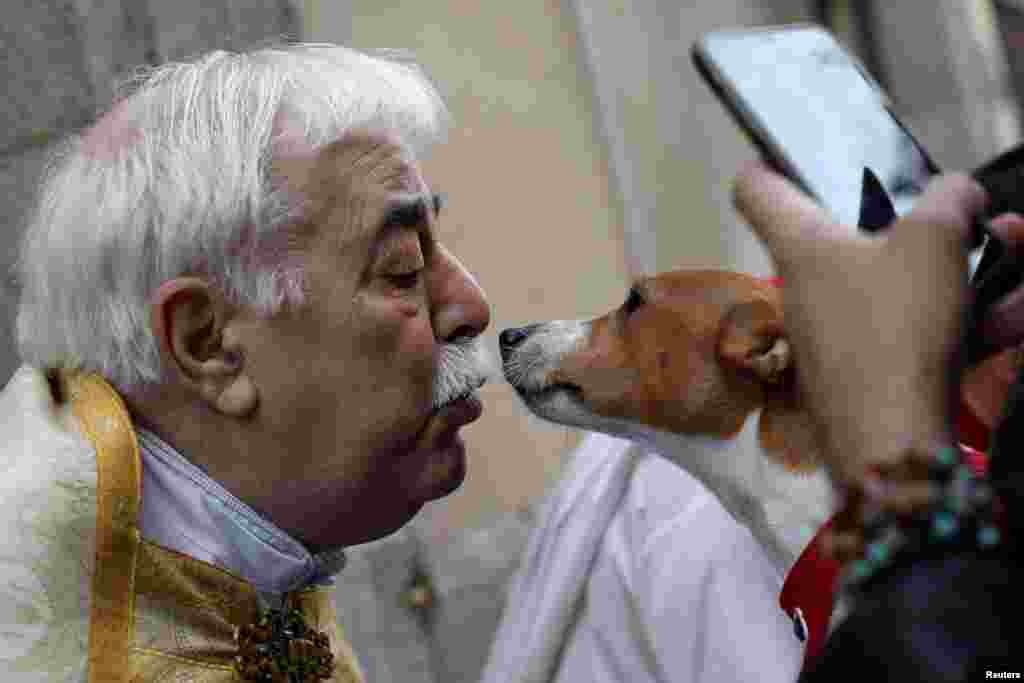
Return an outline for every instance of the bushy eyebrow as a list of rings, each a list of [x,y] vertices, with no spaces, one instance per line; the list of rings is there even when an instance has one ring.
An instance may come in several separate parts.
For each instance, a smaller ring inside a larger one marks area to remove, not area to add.
[[[371,263],[375,258],[382,244],[392,235],[396,232],[427,225],[428,211],[432,210],[436,218],[444,204],[443,194],[435,193],[428,197],[420,194],[412,194],[397,196],[389,200],[376,226],[371,247]]]
[[[421,195],[411,195],[407,197],[394,198],[389,202],[377,227],[378,232],[389,232],[389,229],[416,227],[427,222],[428,202],[426,198]],[[443,205],[443,196],[438,193],[430,195],[430,204],[435,216],[439,213]]]
[[[377,227],[378,232],[385,231],[391,231],[387,228],[398,228],[415,227],[427,221],[427,199],[420,195],[396,198],[389,202]],[[430,204],[435,216],[439,213],[444,202],[440,194],[430,195]]]

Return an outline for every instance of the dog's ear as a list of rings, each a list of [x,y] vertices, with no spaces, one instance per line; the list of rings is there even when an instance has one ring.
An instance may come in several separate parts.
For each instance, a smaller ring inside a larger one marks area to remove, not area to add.
[[[791,365],[791,354],[789,344],[785,338],[780,314],[777,308],[767,301],[754,301],[735,305],[725,317],[719,332],[717,351],[720,362],[726,367],[751,373],[764,384],[777,384],[782,380],[783,374]]]
[[[725,318],[718,340],[718,355],[722,365],[748,373],[759,380],[763,399],[758,429],[759,443],[767,456],[792,471],[810,471],[816,469],[820,462],[818,440],[813,421],[805,408],[800,395],[792,351],[786,338],[779,309],[766,301],[755,301],[737,305]]]

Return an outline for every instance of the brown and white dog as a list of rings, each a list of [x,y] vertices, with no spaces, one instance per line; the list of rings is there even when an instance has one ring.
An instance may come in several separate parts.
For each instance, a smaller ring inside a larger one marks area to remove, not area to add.
[[[728,271],[687,270],[664,273],[636,281],[623,305],[603,317],[587,321],[554,321],[505,330],[499,335],[504,374],[532,413],[546,420],[641,442],[678,464],[709,488],[738,521],[744,525],[786,573],[833,511],[830,481],[820,462],[811,420],[800,404],[790,348],[783,326],[780,292],[771,281]]]

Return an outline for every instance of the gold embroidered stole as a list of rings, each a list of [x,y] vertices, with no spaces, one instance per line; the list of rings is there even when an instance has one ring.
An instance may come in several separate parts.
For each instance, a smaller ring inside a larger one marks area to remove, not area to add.
[[[71,401],[71,408],[84,436],[93,444],[97,460],[97,523],[96,562],[91,589],[88,668],[90,683],[117,683],[133,681],[188,681],[218,683],[241,680],[233,667],[237,652],[236,635],[239,628],[254,621],[258,612],[258,597],[252,585],[222,569],[141,539],[137,525],[141,494],[141,465],[135,433],[126,406],[113,388],[99,375],[62,371],[59,380],[62,395]],[[291,595],[291,601],[312,628],[327,633],[335,663],[333,683],[362,683],[361,671],[337,621],[329,587],[315,587]]]

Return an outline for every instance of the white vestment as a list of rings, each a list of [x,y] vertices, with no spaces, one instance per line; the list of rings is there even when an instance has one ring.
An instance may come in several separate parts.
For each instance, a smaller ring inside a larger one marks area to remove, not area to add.
[[[511,591],[481,683],[667,683],[792,682],[799,676],[805,649],[778,600],[784,577],[746,528],[737,523],[704,486],[675,464],[628,442],[600,434],[589,434],[573,456],[564,476],[545,502]]]

